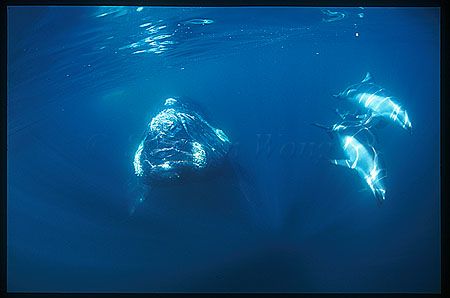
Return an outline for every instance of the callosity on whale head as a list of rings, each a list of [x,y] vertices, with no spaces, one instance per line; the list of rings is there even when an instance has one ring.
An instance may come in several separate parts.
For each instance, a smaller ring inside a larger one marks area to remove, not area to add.
[[[206,169],[214,167],[221,163],[227,154],[230,146],[230,142],[226,134],[220,129],[214,127],[201,115],[180,99],[168,98],[161,111],[154,116],[149,123],[145,134],[135,154],[134,163],[135,173],[140,179],[142,183],[149,185],[157,181],[169,181],[182,178],[187,175],[200,173]]]

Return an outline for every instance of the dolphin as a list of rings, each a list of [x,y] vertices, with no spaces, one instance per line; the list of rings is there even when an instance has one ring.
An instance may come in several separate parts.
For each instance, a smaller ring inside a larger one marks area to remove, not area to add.
[[[379,118],[393,122],[405,129],[408,133],[412,134],[412,124],[405,109],[401,105],[397,103],[394,97],[392,97],[388,91],[375,83],[371,74],[367,72],[366,77],[360,83],[354,84],[347,88],[343,91],[333,97],[345,100],[357,105],[364,110],[372,114],[374,118]]]
[[[327,127],[316,123],[311,124],[315,126],[326,130],[331,135],[336,135],[343,150],[347,158],[345,159],[329,159],[332,164],[349,168],[356,171],[369,187],[377,200],[379,205],[385,201],[386,195],[386,190],[384,182],[386,176],[386,172],[381,166],[381,160],[379,155],[367,137],[372,137],[370,130],[362,124],[357,124],[363,122],[354,121],[352,124],[344,120],[335,124],[331,127]]]

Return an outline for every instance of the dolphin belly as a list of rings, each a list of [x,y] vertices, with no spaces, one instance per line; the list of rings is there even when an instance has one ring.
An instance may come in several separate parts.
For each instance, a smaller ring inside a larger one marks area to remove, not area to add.
[[[411,127],[411,124],[406,111],[401,105],[397,103],[393,97],[389,96],[381,96],[373,94],[364,94],[359,97],[364,99],[360,104],[370,111],[374,117],[381,117],[389,121],[393,122],[404,129],[410,131]]]
[[[369,147],[365,146],[354,137],[356,136],[341,136],[340,141],[343,149],[348,159],[346,160],[334,160],[332,163],[354,169],[370,188],[380,204],[385,200],[385,188],[383,180],[386,172],[380,167],[378,160],[378,156],[374,148],[370,146]]]
[[[388,117],[389,118],[398,105],[395,104],[390,96],[382,96],[374,94],[363,93],[363,94],[357,96],[359,105],[372,112],[376,116]]]
[[[347,157],[350,164],[350,168],[355,169],[366,169],[370,168],[371,164],[373,164],[371,153],[367,149],[367,148],[358,141],[355,136],[342,136],[341,141],[342,147]]]

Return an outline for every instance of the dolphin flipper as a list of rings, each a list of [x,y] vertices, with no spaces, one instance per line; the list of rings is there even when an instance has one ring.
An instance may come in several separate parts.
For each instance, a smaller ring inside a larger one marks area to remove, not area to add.
[[[367,116],[364,114],[360,114],[359,111],[352,112],[348,111],[343,111],[337,108],[336,107],[335,112],[341,120],[347,120],[350,118],[357,119],[355,120],[363,119]]]
[[[367,124],[371,121],[372,117],[372,113],[364,113],[361,111],[350,112],[348,111],[344,112],[339,109],[335,108],[335,112],[342,121],[346,120],[355,122],[359,122],[362,124]]]
[[[327,127],[321,124],[317,123],[311,123],[311,125],[312,125],[325,130],[332,139],[333,137],[333,135],[330,127]]]

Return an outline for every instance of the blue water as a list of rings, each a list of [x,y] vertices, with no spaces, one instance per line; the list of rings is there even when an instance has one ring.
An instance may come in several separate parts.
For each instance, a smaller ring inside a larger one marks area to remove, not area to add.
[[[7,190],[7,290],[14,292],[423,292],[440,292],[440,253],[439,110],[440,71],[439,8],[222,8],[54,7],[8,7]],[[149,190],[146,200],[130,215],[134,178],[133,157],[148,121],[159,111],[167,97],[186,98],[202,108],[202,112],[227,134],[234,145],[226,168],[202,180]],[[313,121],[330,126],[338,120],[333,109],[347,107],[331,96],[362,80],[369,70],[378,84],[390,90],[407,110],[413,126],[413,136],[393,124],[377,130],[377,148],[383,155],[387,173],[386,200],[381,207],[356,173],[330,164],[325,160],[341,156],[334,141],[324,131],[310,125]]]

